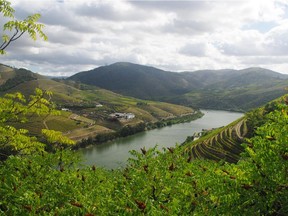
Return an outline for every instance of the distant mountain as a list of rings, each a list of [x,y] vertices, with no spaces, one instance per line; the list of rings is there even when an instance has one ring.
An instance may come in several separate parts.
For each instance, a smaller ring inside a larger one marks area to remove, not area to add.
[[[285,89],[288,84],[288,76],[269,70],[261,68],[249,68],[242,70],[231,70],[209,71],[199,71],[187,73],[186,76],[195,76],[203,85],[202,87],[196,90],[192,90],[188,93],[174,98],[168,101],[175,103],[185,105],[193,105],[197,107],[216,109],[226,109],[242,111],[246,111],[264,104],[286,93]]]
[[[188,82],[180,73],[176,73],[164,71],[157,68],[134,64],[130,63],[120,62],[108,66],[104,66],[88,71],[79,73],[69,78],[71,80],[79,81],[86,84],[93,85],[113,91],[119,93],[143,99],[151,99],[155,100],[162,99],[166,97],[171,97],[181,95],[188,92],[193,88],[199,87],[197,82],[192,80]]]
[[[68,79],[110,90],[114,92],[143,99],[157,100],[198,107],[203,108],[217,109],[236,110],[241,111],[250,109],[264,104],[286,93],[284,89],[288,84],[288,75],[281,74],[273,71],[262,68],[250,68],[242,70],[234,70],[230,69],[220,70],[205,70],[190,72],[183,72],[179,73],[164,71],[153,67],[121,62],[110,65],[97,68],[89,71],[77,73]]]

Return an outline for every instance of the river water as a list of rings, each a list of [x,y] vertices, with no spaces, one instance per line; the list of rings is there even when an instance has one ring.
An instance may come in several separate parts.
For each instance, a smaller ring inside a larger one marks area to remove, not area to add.
[[[214,110],[201,110],[205,115],[201,118],[189,123],[183,123],[139,133],[128,137],[122,138],[99,145],[93,146],[80,150],[83,154],[84,164],[89,165],[94,165],[112,169],[125,166],[127,159],[131,156],[129,152],[131,150],[136,150],[140,151],[140,148],[146,147],[146,149],[151,148],[157,145],[159,149],[166,147],[171,147],[176,145],[176,143],[180,144],[185,141],[187,136],[192,136],[195,132],[199,132],[203,129],[209,129],[224,126],[243,116],[242,113]]]

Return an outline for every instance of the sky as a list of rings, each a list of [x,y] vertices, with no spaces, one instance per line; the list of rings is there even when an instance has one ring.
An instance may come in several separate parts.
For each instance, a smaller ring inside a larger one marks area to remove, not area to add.
[[[0,62],[11,66],[27,68],[35,72],[46,75],[68,76],[78,72],[92,69],[100,66],[112,64],[116,62],[129,62],[152,66],[169,71],[191,71],[209,69],[242,69],[250,67],[261,67],[288,74],[288,0],[184,0],[180,1],[154,0],[55,0],[9,0],[16,11],[15,15],[18,19],[22,19],[34,13],[38,13],[42,15],[40,22],[45,25],[44,31],[48,37],[48,41],[38,40],[34,41],[24,36],[7,48],[7,54],[0,57]],[[2,17],[0,22],[3,26],[4,21]]]

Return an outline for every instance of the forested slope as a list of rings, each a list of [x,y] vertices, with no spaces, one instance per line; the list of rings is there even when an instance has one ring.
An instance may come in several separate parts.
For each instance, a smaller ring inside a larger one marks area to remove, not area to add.
[[[284,89],[288,83],[288,75],[262,68],[249,68],[241,70],[226,69],[224,70],[205,70],[189,72],[170,72],[147,66],[134,64],[127,62],[120,62],[96,68],[89,71],[80,72],[67,79],[100,87],[121,94],[143,99],[162,101],[200,108],[229,110],[240,111],[246,111],[263,105],[274,99],[286,93]]]

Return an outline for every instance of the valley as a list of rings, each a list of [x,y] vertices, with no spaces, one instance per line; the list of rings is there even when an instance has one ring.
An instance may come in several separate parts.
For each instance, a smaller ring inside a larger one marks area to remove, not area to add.
[[[108,215],[112,214],[129,215],[153,214],[158,215],[176,215],[180,212],[186,215],[210,215],[219,214],[224,215],[228,212],[239,215],[253,215],[256,211],[266,216],[267,210],[273,215],[285,215],[287,211],[287,114],[287,96],[276,99],[244,114],[238,113],[225,124],[219,124],[232,113],[225,111],[204,111],[204,118],[196,119],[201,116],[200,109],[151,100],[138,99],[95,86],[88,85],[74,80],[52,80],[25,70],[20,82],[17,78],[17,70],[1,66],[4,72],[0,80],[2,84],[1,101],[1,138],[0,189],[0,212],[13,215],[20,213],[24,215],[39,214],[53,214],[66,215],[78,213],[82,215]],[[254,96],[265,91],[256,85],[255,95],[249,97],[252,86],[247,86],[248,91],[243,91],[243,101],[236,97],[236,101],[242,102],[243,107],[255,106]],[[268,88],[267,77],[259,83],[267,87],[267,97],[274,96],[275,91]],[[276,74],[276,88],[282,89],[286,81]],[[165,145],[155,146],[155,135],[159,131]],[[138,145],[138,138],[145,137],[145,133],[152,135],[145,145]],[[168,142],[174,142],[179,134],[184,141],[177,146]],[[102,157],[113,161],[103,163],[95,161],[95,154],[98,160]],[[195,140],[191,136],[201,130],[202,137]],[[185,124],[189,130],[187,140],[183,135]],[[203,97],[204,104],[211,105],[210,97]],[[241,86],[232,87],[231,92],[240,90],[237,95],[241,94]],[[207,121],[205,126],[201,123],[196,131],[196,125],[203,120]],[[114,139],[104,145],[89,146]],[[217,104],[227,101],[215,97]],[[214,126],[211,116],[214,112],[216,118]],[[79,141],[77,145],[66,137]],[[78,155],[83,152],[88,161]],[[30,97],[28,96],[36,87],[36,92]],[[120,142],[127,138],[132,143]],[[81,147],[77,154],[73,149]],[[234,99],[226,93],[225,98]],[[14,91],[21,91],[26,97],[19,93]],[[106,149],[112,149],[108,155]],[[257,101],[262,104],[264,99]],[[186,121],[190,123],[179,124]]]
[[[27,96],[32,94],[35,88],[40,88],[45,91],[50,91],[52,94],[49,99],[53,102],[59,111],[59,115],[55,116],[50,115],[40,116],[34,116],[26,123],[14,126],[23,127],[29,130],[32,135],[39,135],[42,129],[48,129],[60,131],[66,136],[78,142],[89,139],[94,139],[97,135],[109,137],[109,134],[121,133],[121,129],[129,127],[136,127],[143,124],[150,128],[160,127],[163,122],[171,124],[178,122],[184,122],[198,117],[200,113],[195,109],[179,105],[162,102],[143,100],[121,95],[101,88],[67,80],[55,80],[47,78],[23,69],[16,69],[2,65],[0,73],[2,82],[0,96],[7,93],[20,92]],[[117,113],[123,115],[126,113],[131,114],[133,118],[112,117]],[[123,134],[116,136],[127,136]],[[145,127],[140,130],[145,130],[146,126]],[[109,138],[105,138],[105,142]],[[108,134],[107,136],[102,134]]]
[[[82,1],[33,1],[0,0],[1,25],[0,64],[0,215],[104,216],[108,215],[139,216],[209,215],[238,216],[288,216],[288,68],[287,60],[288,0],[256,1],[149,1],[102,1],[98,0]]]
[[[157,144],[157,149],[162,150],[167,148],[173,148],[177,145],[179,146],[182,144],[184,148],[186,146],[181,143],[184,143],[187,137],[202,131],[204,129],[208,130],[212,128],[221,128],[242,117],[243,117],[243,113],[239,113],[226,111],[212,110],[201,110],[204,116],[190,122],[176,124],[161,128],[141,132],[134,135],[110,141],[102,145],[95,145],[77,150],[83,153],[83,163],[90,165],[96,164],[107,169],[115,169],[125,167],[129,161],[127,161],[131,156],[130,151],[135,150],[140,151],[141,148],[149,149],[155,147]],[[191,150],[189,145],[187,145],[187,152]],[[238,154],[235,159],[239,159],[239,154]],[[203,155],[205,158],[207,155]]]
[[[201,117],[198,108],[238,111],[242,112],[262,105],[284,93],[288,76],[264,69],[258,68],[251,68],[243,70],[223,70],[215,71],[211,70],[190,72],[175,73],[164,71],[156,68],[122,62],[108,65],[86,72],[81,72],[68,78],[62,79],[49,78],[24,69],[19,69],[1,65],[0,78],[0,95],[19,91],[27,96],[32,94],[36,87],[53,93],[49,98],[60,112],[57,116],[35,116],[26,123],[20,126],[28,129],[33,136],[39,134],[43,128],[60,131],[66,136],[78,142],[80,147],[84,147],[91,143],[98,144],[109,140],[147,130],[177,123],[186,122]]]

